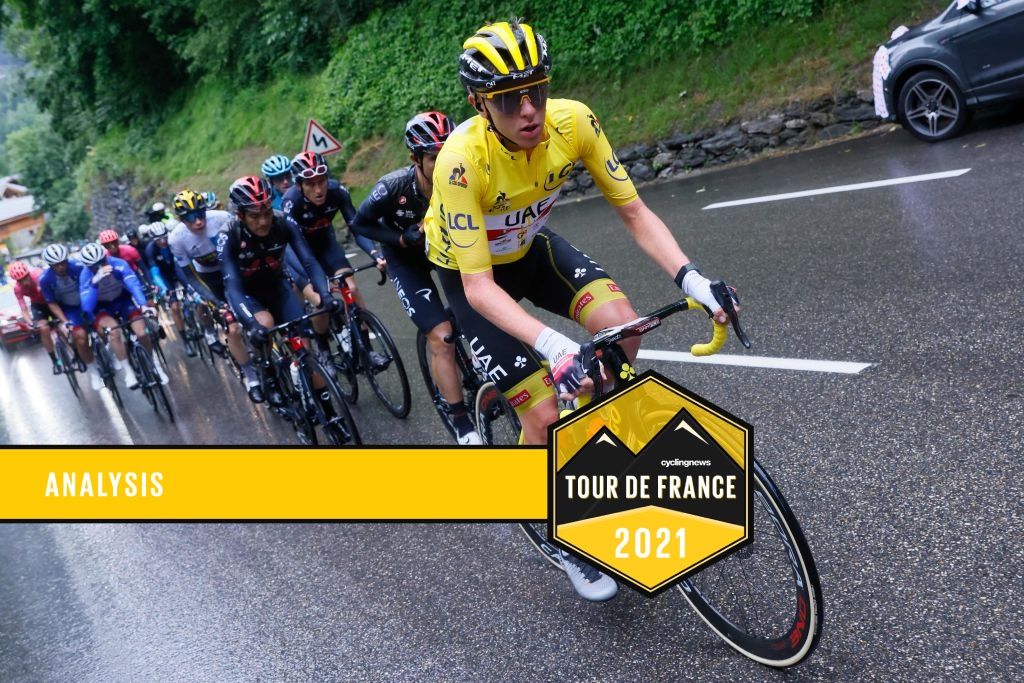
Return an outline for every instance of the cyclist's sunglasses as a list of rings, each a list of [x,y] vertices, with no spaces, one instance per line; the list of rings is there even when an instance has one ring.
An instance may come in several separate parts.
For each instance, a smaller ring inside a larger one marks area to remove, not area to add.
[[[517,113],[525,100],[529,100],[533,107],[539,109],[545,106],[548,95],[550,79],[546,79],[531,84],[489,93],[480,93],[483,98],[492,102],[494,107],[504,115],[512,115]]]
[[[187,223],[195,223],[197,220],[205,218],[206,214],[206,209],[195,209],[197,210],[190,211],[182,215],[183,221]]]
[[[303,170],[296,174],[296,177],[304,179],[312,179],[322,175],[326,175],[328,172],[328,167],[322,164],[315,167]]]

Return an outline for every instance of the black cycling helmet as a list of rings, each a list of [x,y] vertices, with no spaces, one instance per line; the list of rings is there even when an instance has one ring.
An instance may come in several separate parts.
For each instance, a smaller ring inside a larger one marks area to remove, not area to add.
[[[445,114],[435,111],[431,111],[418,114],[408,121],[405,128],[405,142],[410,151],[417,155],[425,153],[437,154],[440,150],[443,144],[454,129],[452,121]]]
[[[296,180],[311,179],[328,173],[328,169],[327,162],[321,154],[310,151],[304,151],[295,156],[292,160],[290,169],[292,174]]]
[[[259,210],[270,206],[272,198],[272,191],[268,181],[264,178],[256,176],[248,176],[237,179],[229,188],[229,197],[239,211]]]

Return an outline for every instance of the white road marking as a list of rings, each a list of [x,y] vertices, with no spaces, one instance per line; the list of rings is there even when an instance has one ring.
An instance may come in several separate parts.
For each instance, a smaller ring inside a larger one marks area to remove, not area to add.
[[[724,365],[764,368],[847,374],[858,374],[874,364],[858,362],[769,357],[759,356],[719,354],[705,357],[697,357],[687,352],[667,351],[648,349],[641,349],[638,355],[639,359],[671,361],[701,364]]]
[[[771,202],[790,199],[884,187],[940,179],[958,177],[965,174],[972,169],[965,168],[948,171],[860,183],[780,194],[709,204],[702,209],[707,210],[759,203]]]

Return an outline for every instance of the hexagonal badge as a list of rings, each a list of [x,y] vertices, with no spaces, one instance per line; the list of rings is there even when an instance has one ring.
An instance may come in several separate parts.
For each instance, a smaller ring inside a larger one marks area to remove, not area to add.
[[[573,413],[553,425],[550,441],[549,533],[554,543],[589,560],[646,594],[653,595],[750,542],[752,526],[752,496],[750,470],[752,455],[752,426],[650,370],[624,389]]]

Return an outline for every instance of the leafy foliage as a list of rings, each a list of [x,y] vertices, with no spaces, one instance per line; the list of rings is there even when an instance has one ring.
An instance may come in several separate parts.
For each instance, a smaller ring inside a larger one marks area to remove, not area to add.
[[[547,38],[553,61],[553,88],[568,87],[597,80],[612,86],[628,77],[633,70],[724,43],[740,35],[743,30],[763,24],[797,21],[811,16],[821,5],[823,0],[635,0],[629,3],[608,0],[580,3],[575,0],[526,0],[514,4],[506,1],[464,0],[455,14],[450,4],[431,0],[411,0],[398,8],[375,12],[349,33],[346,45],[337,51],[324,77],[319,108],[326,112],[326,123],[347,138],[361,138],[391,130],[407,113],[433,106],[457,116],[470,113],[454,72],[461,42],[487,20],[502,20],[519,13]]]
[[[78,161],[73,150],[50,127],[47,122],[43,121],[10,133],[6,143],[12,166],[19,170],[21,181],[34,196],[37,207],[48,213],[47,227],[60,239],[69,239],[84,236],[89,228],[89,220],[84,208],[84,201],[76,191],[74,179],[74,169]]]

